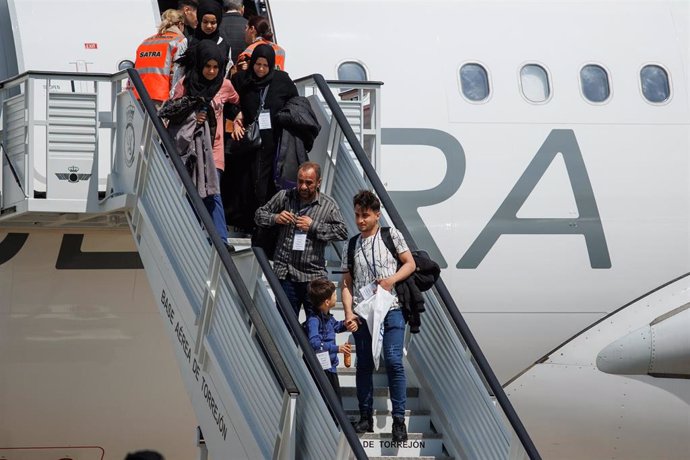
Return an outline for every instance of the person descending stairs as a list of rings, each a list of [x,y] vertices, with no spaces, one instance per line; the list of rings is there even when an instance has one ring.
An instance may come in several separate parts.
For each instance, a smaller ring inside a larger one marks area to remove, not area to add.
[[[395,421],[392,415],[392,408],[388,386],[387,370],[382,359],[378,369],[373,371],[373,399],[371,416],[363,422],[359,416],[356,382],[356,373],[357,351],[352,334],[348,333],[336,334],[336,345],[350,343],[352,362],[351,367],[346,367],[343,353],[338,353],[339,363],[337,369],[343,405],[346,413],[359,433],[360,441],[370,459],[410,458],[445,460],[454,459],[449,454],[443,443],[443,434],[438,432],[433,422],[432,412],[426,404],[417,379],[412,370],[403,359],[407,376],[406,407],[403,418],[406,440],[396,440]],[[345,316],[342,302],[339,297],[336,306],[330,310],[336,320],[344,320]],[[341,274],[331,274],[330,278],[338,284]],[[300,316],[300,322],[305,320],[303,311]]]

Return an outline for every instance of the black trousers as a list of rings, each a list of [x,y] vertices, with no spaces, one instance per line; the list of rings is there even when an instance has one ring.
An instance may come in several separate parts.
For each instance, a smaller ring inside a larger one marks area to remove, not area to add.
[[[333,388],[336,394],[341,405],[342,407],[342,398],[341,391],[339,383],[339,379],[337,373],[332,372],[328,371],[324,371]]]

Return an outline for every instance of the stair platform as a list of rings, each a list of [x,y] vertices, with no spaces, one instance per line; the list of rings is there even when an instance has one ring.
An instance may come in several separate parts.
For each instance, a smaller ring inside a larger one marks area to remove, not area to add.
[[[443,435],[435,433],[408,433],[408,440],[403,442],[393,442],[391,433],[365,433],[360,436],[360,440],[368,456],[393,456],[397,458],[401,457],[418,457],[422,455],[435,456],[443,453]]]

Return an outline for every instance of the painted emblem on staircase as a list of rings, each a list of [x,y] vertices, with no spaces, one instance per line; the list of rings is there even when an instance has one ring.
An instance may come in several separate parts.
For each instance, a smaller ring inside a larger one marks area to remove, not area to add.
[[[65,180],[71,183],[76,183],[82,180],[88,180],[92,174],[78,173],[80,167],[74,166],[68,167],[68,172],[64,173],[55,173],[58,179],[62,181]]]
[[[124,146],[125,160],[127,167],[131,167],[134,161],[135,155],[135,140],[136,142],[135,131],[133,126],[133,122],[135,110],[134,106],[130,104],[127,109],[127,124],[125,129],[124,138]]]

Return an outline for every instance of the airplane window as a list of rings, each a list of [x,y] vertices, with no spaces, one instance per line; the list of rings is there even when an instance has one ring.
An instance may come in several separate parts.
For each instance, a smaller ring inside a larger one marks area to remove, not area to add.
[[[659,66],[655,65],[645,65],[640,72],[641,83],[643,95],[649,102],[660,103],[669,99],[670,95],[670,86],[667,72]]]
[[[550,97],[550,89],[548,76],[545,69],[539,65],[533,64],[529,64],[524,66],[523,66],[520,72],[521,84],[523,94],[530,102],[544,102]]]
[[[464,64],[460,69],[460,82],[463,95],[468,99],[475,102],[484,100],[488,97],[490,92],[488,76],[487,72],[483,66],[475,63]]]
[[[348,61],[340,64],[337,71],[339,80],[352,81],[367,81],[367,76],[366,69],[359,62]]]
[[[591,64],[583,67],[580,72],[581,87],[584,97],[591,102],[603,102],[609,98],[610,94],[610,89],[608,75],[605,69],[598,65]]]

